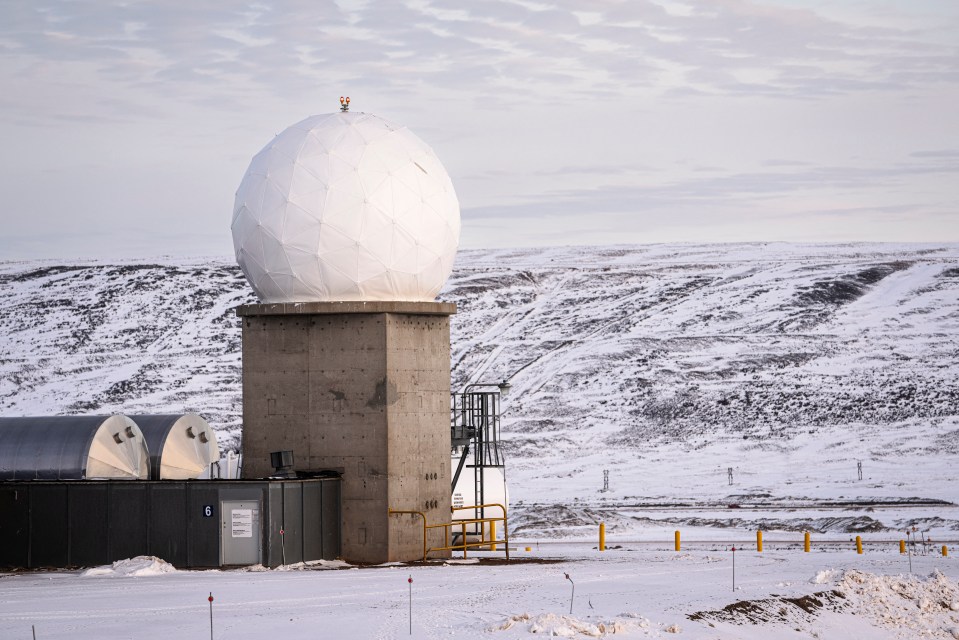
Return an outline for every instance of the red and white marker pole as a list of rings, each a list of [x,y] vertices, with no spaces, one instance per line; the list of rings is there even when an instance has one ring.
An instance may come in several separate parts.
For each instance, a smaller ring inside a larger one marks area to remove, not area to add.
[[[408,579],[409,591],[409,634],[412,635],[412,586],[413,580],[410,574]]]
[[[211,591],[208,598],[209,605],[210,627],[211,636],[211,640],[213,640],[213,620],[212,607],[214,600],[213,596]]]

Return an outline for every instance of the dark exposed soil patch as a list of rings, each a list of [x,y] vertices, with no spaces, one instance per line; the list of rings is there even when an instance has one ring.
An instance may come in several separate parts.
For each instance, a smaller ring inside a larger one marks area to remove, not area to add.
[[[892,263],[876,265],[855,273],[840,277],[815,282],[809,287],[801,288],[796,298],[797,303],[801,306],[828,305],[839,306],[854,301],[863,295],[867,289],[891,274],[909,267],[912,263],[904,262],[894,262]]]
[[[56,266],[43,267],[9,276],[4,276],[3,281],[20,282],[25,282],[40,278],[58,275],[75,271],[80,271],[89,268],[84,266],[66,265],[54,265]]]
[[[708,622],[715,621],[739,624],[759,624],[794,621],[798,617],[816,616],[820,610],[841,611],[845,606],[846,595],[837,590],[819,592],[796,598],[790,598],[777,596],[759,600],[734,602],[720,610],[696,612],[687,616],[690,620]]]

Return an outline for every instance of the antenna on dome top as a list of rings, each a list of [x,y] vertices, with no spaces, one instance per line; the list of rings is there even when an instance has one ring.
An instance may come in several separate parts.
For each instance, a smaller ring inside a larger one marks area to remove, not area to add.
[[[350,99],[348,96],[344,98],[344,97],[340,96],[340,104],[341,105],[340,110],[343,112],[349,112],[349,107]]]

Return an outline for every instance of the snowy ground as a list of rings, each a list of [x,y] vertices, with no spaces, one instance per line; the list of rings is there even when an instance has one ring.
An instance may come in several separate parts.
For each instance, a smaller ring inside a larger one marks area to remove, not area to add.
[[[846,540],[857,533],[889,539],[908,527],[918,527],[936,540],[959,542],[959,476],[954,472],[959,461],[951,449],[958,437],[959,420],[950,417],[933,423],[919,420],[883,429],[852,425],[817,428],[814,433],[795,430],[789,438],[770,437],[748,445],[724,433],[641,448],[607,448],[582,438],[577,456],[562,456],[546,448],[538,457],[527,455],[507,458],[512,502],[511,530],[516,534],[537,538],[591,536],[598,522],[605,522],[610,534],[633,540],[652,540],[663,530],[713,527],[729,530],[728,536],[745,536],[759,528],[782,535],[809,530],[826,539]],[[603,469],[609,470],[609,491],[603,491]],[[862,462],[863,478],[859,480],[857,462]]]
[[[622,637],[755,638],[959,638],[955,559],[935,554],[913,558],[915,576],[939,570],[945,576],[918,582],[898,577],[909,569],[896,544],[906,526],[959,548],[959,529],[959,245],[818,245],[748,244],[567,248],[462,252],[442,297],[459,305],[452,324],[454,390],[469,381],[511,379],[502,430],[512,502],[510,525],[519,558],[556,559],[556,563],[461,564],[338,570],[163,572],[163,565],[136,562],[84,572],[0,574],[0,638],[42,638],[203,638],[210,632],[206,596],[216,596],[214,638],[373,638],[409,637],[406,578],[413,575],[414,638],[507,638],[600,631]],[[198,411],[216,427],[222,443],[236,448],[240,434],[239,324],[231,309],[253,297],[231,259],[112,264],[0,263],[0,407],[4,415]],[[752,548],[757,527],[766,531],[767,551],[736,553],[740,590],[732,592],[730,542]],[[600,554],[590,549],[599,522],[606,522],[610,543],[623,547]],[[814,553],[799,552],[803,530],[813,531]],[[674,528],[683,530],[684,552],[670,552]],[[866,555],[856,555],[849,539],[858,533],[866,541]],[[565,572],[577,583],[573,617],[569,619],[569,584]],[[609,470],[609,491],[603,491],[603,470]]]
[[[30,640],[33,625],[38,639],[67,638],[206,638],[210,632],[208,593],[214,596],[213,638],[489,638],[493,640],[542,636],[583,637],[742,639],[777,638],[959,638],[959,570],[955,558],[932,554],[912,557],[913,578],[907,560],[894,544],[877,545],[858,556],[850,545],[803,553],[799,546],[757,553],[753,548],[736,552],[736,591],[732,584],[732,553],[723,542],[700,544],[676,554],[664,545],[624,544],[601,553],[586,544],[530,542],[530,553],[518,546],[511,565],[456,561],[340,570],[342,563],[326,563],[318,568],[264,571],[181,571],[139,559],[84,572],[0,574],[0,637]],[[410,632],[408,577],[412,577],[412,628]],[[564,576],[567,572],[576,585],[570,614],[571,583]]]
[[[745,535],[757,527],[786,532],[805,529],[834,536],[920,527],[937,539],[959,538],[959,477],[953,471],[959,462],[959,244],[745,244],[616,246],[463,251],[441,297],[459,307],[451,322],[453,389],[470,381],[510,379],[513,390],[504,402],[503,439],[516,533],[533,538],[582,536],[604,519],[612,534],[644,539],[658,529],[711,526]],[[4,416],[119,412],[134,413],[196,411],[209,420],[225,448],[238,448],[240,435],[240,328],[232,308],[254,299],[232,258],[111,263],[0,262],[0,411]],[[687,514],[654,509],[663,504],[682,504]],[[729,505],[758,505],[762,510],[729,510]],[[601,493],[604,469],[609,471],[610,491]]]

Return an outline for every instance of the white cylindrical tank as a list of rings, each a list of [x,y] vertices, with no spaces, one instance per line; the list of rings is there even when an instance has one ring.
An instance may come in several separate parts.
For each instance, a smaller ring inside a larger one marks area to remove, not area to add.
[[[131,416],[143,432],[150,450],[150,478],[156,480],[174,479],[179,480],[199,478],[209,471],[210,465],[218,461],[220,457],[218,445],[214,430],[202,417],[193,413],[186,414],[138,415]]]
[[[149,479],[149,451],[143,434],[135,422],[125,415],[107,416],[65,416],[0,418],[0,479],[26,480],[31,479],[66,480],[79,479]]]
[[[475,509],[458,509],[462,507],[480,506],[480,501],[476,494],[476,468],[465,464],[452,492],[452,522],[481,518],[499,518],[504,516],[502,510],[494,507],[483,509],[481,514]],[[482,504],[501,504],[508,512],[509,506],[508,490],[505,478],[505,468],[501,466],[485,466],[478,471],[482,474]],[[476,524],[467,525],[467,532],[478,536],[479,530]],[[455,470],[459,460],[459,455],[453,454],[452,465]],[[484,523],[483,536],[489,537],[489,525]],[[505,533],[498,527],[496,535],[501,539]],[[454,533],[460,529],[453,527]]]

